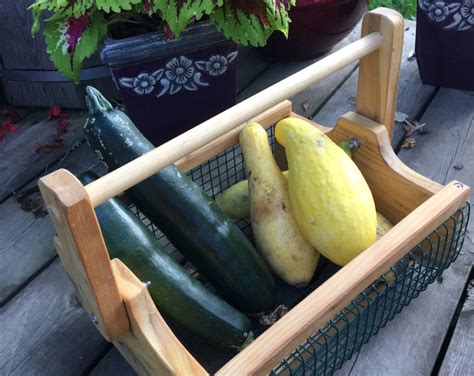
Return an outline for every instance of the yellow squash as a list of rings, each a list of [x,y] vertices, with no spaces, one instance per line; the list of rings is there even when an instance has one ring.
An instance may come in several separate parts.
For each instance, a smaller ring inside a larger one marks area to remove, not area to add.
[[[327,258],[338,265],[344,265],[376,241],[377,220],[375,204],[370,190],[360,171],[348,155],[322,132],[304,120],[296,118],[287,118],[277,124],[275,134],[277,141],[285,147],[289,170],[288,180],[290,198],[295,217],[303,234],[309,242]]]
[[[377,212],[377,230],[376,228],[377,236],[377,240],[390,231],[393,227],[392,223],[384,216],[381,213]]]
[[[243,180],[233,185],[224,191],[221,195],[216,198],[216,203],[230,218],[237,219],[242,219],[250,217],[250,209],[248,189],[248,180]]]
[[[248,184],[247,180],[243,180],[233,185],[224,191],[215,199],[216,203],[230,218],[237,219],[250,218],[250,207],[248,193]],[[339,145],[347,154],[351,158],[351,151],[349,141],[342,141]],[[288,171],[283,171],[284,178],[287,178]]]
[[[288,184],[273,157],[265,130],[258,124],[253,123],[246,126],[240,135],[240,142],[248,173],[248,181],[250,201],[250,209],[252,228],[257,247],[275,274],[292,286],[299,287],[306,285],[311,279],[315,271],[319,258],[319,254],[302,235],[294,218],[288,192]]]

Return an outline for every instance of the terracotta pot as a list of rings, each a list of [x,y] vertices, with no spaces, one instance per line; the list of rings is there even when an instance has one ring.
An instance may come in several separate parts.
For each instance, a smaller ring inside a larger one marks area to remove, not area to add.
[[[286,60],[300,60],[314,58],[329,52],[335,45],[349,34],[367,11],[367,0],[297,0],[296,6],[291,9],[290,14],[291,21],[288,40],[286,40],[282,33],[276,32],[270,37],[267,45],[263,51],[269,56]]]
[[[423,83],[438,86],[442,86],[474,91],[474,0],[445,0],[441,1],[419,0],[417,12],[416,55],[421,78]]]

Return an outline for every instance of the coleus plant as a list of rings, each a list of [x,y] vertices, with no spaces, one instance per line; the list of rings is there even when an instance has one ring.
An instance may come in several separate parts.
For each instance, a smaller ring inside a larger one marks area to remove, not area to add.
[[[89,57],[97,50],[99,43],[107,33],[109,25],[125,19],[123,15],[135,15],[135,20],[142,20],[148,24],[158,16],[162,23],[155,28],[162,27],[170,37],[178,37],[189,24],[207,16],[226,37],[242,45],[263,46],[273,31],[279,31],[287,35],[289,24],[288,10],[297,0],[36,0],[30,7],[34,20],[32,31],[34,36],[39,30],[40,20],[43,12],[49,12],[53,15],[45,21],[44,33],[48,54],[59,71],[76,82],[79,81],[83,61]]]

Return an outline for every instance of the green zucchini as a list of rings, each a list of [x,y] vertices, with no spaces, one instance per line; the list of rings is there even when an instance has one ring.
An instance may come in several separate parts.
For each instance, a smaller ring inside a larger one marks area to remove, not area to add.
[[[118,258],[128,266],[140,280],[152,282],[148,288],[150,294],[157,307],[164,316],[171,319],[186,329],[206,340],[219,346],[241,348],[252,340],[251,323],[248,318],[210,291],[199,282],[187,274],[184,268],[173,260],[163,249],[154,235],[127,207],[120,198],[113,198],[97,207],[95,211],[111,258]],[[84,185],[96,180],[97,176],[90,172],[84,172],[78,178]]]
[[[135,204],[167,237],[180,252],[192,262],[195,266],[230,304],[247,313],[255,314],[269,311],[274,307],[275,295],[275,287],[272,275],[252,244],[236,225],[201,188],[172,164],[127,191],[128,195]],[[90,146],[106,163],[110,169],[115,169],[155,148],[139,131],[127,115],[112,106],[96,89],[88,86],[86,99],[90,115],[84,127],[86,139]]]

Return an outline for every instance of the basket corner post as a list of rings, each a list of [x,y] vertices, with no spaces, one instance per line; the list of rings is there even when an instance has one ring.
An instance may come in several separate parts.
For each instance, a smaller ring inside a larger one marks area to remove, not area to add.
[[[396,106],[401,59],[403,46],[404,26],[404,19],[399,13],[391,9],[379,7],[367,13],[363,20],[361,36],[365,36],[373,32],[377,32],[381,34],[383,42],[380,48],[360,60],[356,107],[357,112],[385,126],[391,139],[393,132],[393,128]]]
[[[126,311],[114,277],[107,249],[105,245],[95,212],[85,188],[73,174],[64,169],[59,169],[40,179],[38,183],[43,199],[57,234],[54,240],[55,246],[62,263],[75,288],[81,303],[104,338],[111,342],[123,335],[129,330],[129,323]]]

